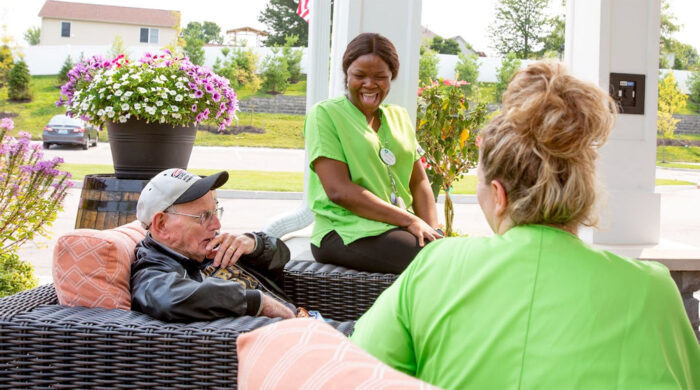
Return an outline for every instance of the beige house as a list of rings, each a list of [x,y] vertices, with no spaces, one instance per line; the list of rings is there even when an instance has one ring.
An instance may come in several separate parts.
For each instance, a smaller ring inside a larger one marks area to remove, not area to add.
[[[40,45],[107,45],[112,44],[116,36],[120,36],[125,46],[151,45],[162,46],[171,43],[176,39],[180,21],[180,11],[113,6],[47,0],[38,14],[42,19]]]

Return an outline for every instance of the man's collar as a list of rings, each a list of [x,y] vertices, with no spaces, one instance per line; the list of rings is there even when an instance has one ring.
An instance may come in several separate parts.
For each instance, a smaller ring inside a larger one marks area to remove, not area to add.
[[[148,233],[147,231],[147,236],[152,242],[158,246],[164,251],[173,256],[177,259],[183,261],[192,261],[198,263],[197,261],[186,256],[170,248],[157,240],[151,235],[150,230]]]

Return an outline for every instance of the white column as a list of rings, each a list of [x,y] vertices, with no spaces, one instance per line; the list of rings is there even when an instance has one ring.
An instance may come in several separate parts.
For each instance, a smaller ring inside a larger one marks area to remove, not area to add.
[[[330,0],[311,0],[309,6],[310,11],[308,49],[307,88],[306,109],[307,113],[314,104],[326,99],[328,95],[329,76],[328,67],[330,32],[330,19],[331,11]],[[276,216],[265,225],[262,230],[269,235],[276,237],[281,237],[285,234],[305,228],[313,222],[314,217],[307,204],[307,192],[309,169],[308,152],[305,157],[304,178],[304,193],[302,201],[298,208],[284,214]]]
[[[566,40],[565,61],[574,75],[595,83],[605,90],[609,90],[609,73],[646,74],[644,115],[621,114],[608,142],[601,150],[598,173],[606,191],[598,195],[603,199],[600,227],[596,230],[583,230],[582,238],[597,244],[620,245],[655,244],[659,242],[660,220],[660,195],[655,193],[656,134],[660,8],[660,0],[568,0],[567,7]]]
[[[395,46],[398,53],[400,65],[398,78],[391,83],[391,91],[385,101],[405,107],[414,122],[417,107],[418,67],[420,40],[421,0],[335,0],[334,5],[333,30],[333,37],[331,53],[331,73],[329,91],[329,96],[334,97],[345,93],[344,75],[342,71],[342,57],[348,43],[361,32],[374,32],[386,36]]]

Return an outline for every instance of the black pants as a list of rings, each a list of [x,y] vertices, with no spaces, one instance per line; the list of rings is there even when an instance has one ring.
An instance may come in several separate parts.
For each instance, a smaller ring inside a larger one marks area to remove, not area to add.
[[[323,263],[334,264],[361,271],[399,274],[407,267],[421,249],[417,237],[402,228],[395,228],[376,236],[366,237],[345,245],[340,237],[335,231],[331,231],[323,237],[320,248],[311,243],[311,251],[316,261]]]

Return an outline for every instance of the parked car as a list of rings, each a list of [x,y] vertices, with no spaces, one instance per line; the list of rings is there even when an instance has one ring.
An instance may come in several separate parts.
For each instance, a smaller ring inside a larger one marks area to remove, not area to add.
[[[96,146],[98,142],[98,133],[95,127],[79,118],[72,118],[65,115],[55,115],[43,129],[43,145],[44,149],[49,149],[51,145],[56,144],[81,145],[84,150],[88,149],[90,145]]]

